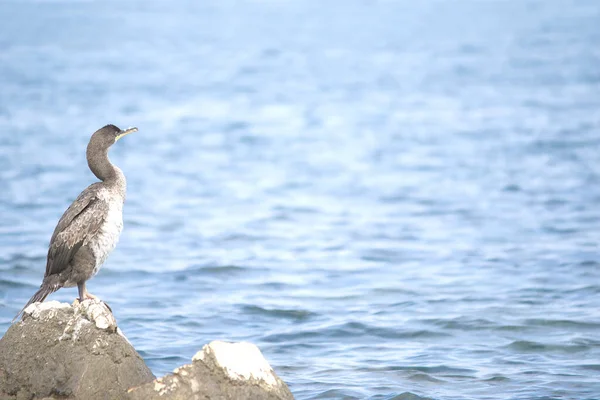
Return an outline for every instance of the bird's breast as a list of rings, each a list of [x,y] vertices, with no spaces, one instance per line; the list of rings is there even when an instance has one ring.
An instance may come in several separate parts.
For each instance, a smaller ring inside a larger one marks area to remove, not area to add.
[[[95,257],[96,264],[92,275],[95,275],[110,253],[113,251],[117,244],[123,227],[122,208],[122,203],[114,202],[110,204],[106,217],[97,234],[89,244],[92,251]]]

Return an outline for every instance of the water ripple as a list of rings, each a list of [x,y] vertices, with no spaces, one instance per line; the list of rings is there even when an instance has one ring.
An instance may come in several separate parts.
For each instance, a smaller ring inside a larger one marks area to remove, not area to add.
[[[252,305],[242,305],[242,312],[259,317],[263,316],[266,317],[278,319],[287,319],[299,322],[303,321],[308,320],[318,315],[307,310],[279,309],[268,309]]]
[[[88,283],[89,290],[109,302],[125,334],[158,376],[188,361],[204,344],[214,339],[255,342],[298,399],[512,399],[599,398],[600,262],[597,245],[600,234],[599,41],[600,2],[594,0],[410,2],[382,1],[229,1],[111,2],[44,2],[25,0],[0,2],[0,39],[0,326],[4,329],[43,279],[48,241],[63,210],[95,178],[86,166],[85,149],[90,133],[106,123],[138,126],[139,132],[115,144],[109,156],[127,175],[128,187],[122,238],[98,275]],[[72,302],[77,289],[65,287],[49,298]]]

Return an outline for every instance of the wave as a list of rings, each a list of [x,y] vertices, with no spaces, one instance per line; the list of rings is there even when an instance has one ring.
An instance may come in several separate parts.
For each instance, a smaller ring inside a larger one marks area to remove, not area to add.
[[[306,321],[318,315],[318,314],[307,310],[299,309],[281,309],[277,308],[273,309],[269,309],[253,305],[242,305],[242,311],[251,315],[262,316],[271,318],[275,318],[292,320],[298,322],[302,321]]]

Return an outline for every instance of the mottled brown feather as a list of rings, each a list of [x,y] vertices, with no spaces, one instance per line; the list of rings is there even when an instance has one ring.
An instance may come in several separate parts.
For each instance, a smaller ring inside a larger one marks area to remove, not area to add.
[[[73,203],[65,212],[59,221],[51,238],[48,253],[45,277],[50,275],[57,274],[65,270],[81,246],[85,244],[96,235],[104,222],[107,214],[109,205],[106,201],[97,197],[97,191],[96,187],[99,183],[95,183],[84,190]]]

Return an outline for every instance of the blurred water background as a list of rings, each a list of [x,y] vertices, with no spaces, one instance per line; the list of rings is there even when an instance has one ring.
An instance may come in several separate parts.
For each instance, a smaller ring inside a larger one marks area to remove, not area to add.
[[[92,132],[108,123],[139,127],[139,132],[118,142],[110,158],[125,171],[129,184],[122,241],[88,289],[110,303],[123,330],[157,376],[185,363],[207,342],[217,339],[255,342],[298,399],[600,399],[600,277],[598,247],[600,228],[600,3],[594,0],[413,1],[13,1],[0,1],[0,327],[4,333],[11,319],[37,288],[43,276],[47,244],[58,218],[78,193],[95,179],[85,164],[85,147]],[[50,298],[72,302],[77,290],[64,288]]]

